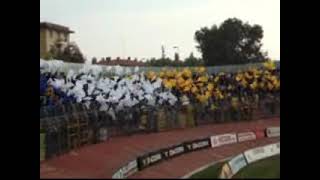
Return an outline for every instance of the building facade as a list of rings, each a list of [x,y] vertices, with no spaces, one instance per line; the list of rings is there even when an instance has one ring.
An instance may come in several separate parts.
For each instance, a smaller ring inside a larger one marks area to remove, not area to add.
[[[45,22],[40,22],[40,57],[43,58],[50,50],[53,45],[58,42],[59,43],[63,46],[70,42],[70,34],[75,32],[73,31],[72,31],[67,27],[51,23]]]

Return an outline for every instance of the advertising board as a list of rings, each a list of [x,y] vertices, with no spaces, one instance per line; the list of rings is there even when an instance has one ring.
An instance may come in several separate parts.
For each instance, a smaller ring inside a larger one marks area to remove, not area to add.
[[[267,137],[279,137],[280,135],[280,127],[270,127],[266,129],[266,133]]]
[[[136,172],[138,171],[138,165],[137,160],[134,160],[128,163],[117,171],[112,177],[114,179],[122,179],[126,178],[130,176]]]
[[[247,165],[246,159],[245,158],[243,154],[242,153],[238,155],[231,159],[228,163],[233,174],[235,174],[241,169]]]
[[[140,170],[157,163],[163,160],[162,151],[164,150],[160,150],[158,151],[152,152],[138,157],[138,169]]]
[[[223,145],[237,143],[237,135],[234,133],[228,133],[230,134],[225,134],[213,136],[210,137],[211,143],[211,145],[214,149],[214,147],[218,147]]]
[[[266,158],[266,157],[270,156],[270,150],[268,146],[262,146],[264,147],[259,147],[245,151],[244,154],[246,159],[249,164],[259,160],[262,159]]]
[[[242,142],[246,141],[255,140],[256,138],[256,134],[253,132],[242,132],[244,133],[239,133],[237,134],[238,140],[238,142]]]
[[[205,139],[200,139],[192,141],[186,142],[184,144],[185,148],[189,153],[189,151],[193,151],[209,147],[211,146],[210,142],[210,138],[203,138]]]
[[[177,145],[167,148],[162,151],[163,155],[164,158],[167,159],[180,155],[186,153],[186,150],[184,144],[180,144],[178,145]]]

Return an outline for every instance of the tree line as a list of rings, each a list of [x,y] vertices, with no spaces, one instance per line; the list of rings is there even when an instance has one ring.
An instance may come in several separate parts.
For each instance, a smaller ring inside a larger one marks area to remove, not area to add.
[[[145,62],[145,66],[199,66],[203,65],[207,66],[254,63],[267,61],[265,60],[268,59],[267,52],[263,52],[261,49],[262,46],[263,30],[260,25],[251,25],[236,18],[229,18],[223,22],[220,26],[214,25],[210,28],[206,27],[201,28],[195,32],[194,39],[197,44],[196,49],[202,54],[202,58],[195,58],[192,52],[189,57],[182,61],[179,58],[179,54],[176,53],[174,60],[163,56],[160,58],[151,58]],[[68,45],[63,51],[57,44],[50,52],[50,58],[60,59],[67,62],[84,63],[85,60],[79,48],[75,45]],[[94,59],[92,60],[96,62],[98,60]]]
[[[200,66],[204,65],[203,60],[200,58],[195,58],[192,52],[189,57],[185,58],[184,61],[179,60],[179,59],[176,55],[174,60],[173,60],[169,58],[163,58],[163,57],[158,59],[154,58],[152,58],[146,61],[145,64],[147,66]]]

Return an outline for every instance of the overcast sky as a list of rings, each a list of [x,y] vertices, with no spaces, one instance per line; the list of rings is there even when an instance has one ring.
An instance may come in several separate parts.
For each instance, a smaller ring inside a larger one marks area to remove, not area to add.
[[[198,57],[202,56],[195,47],[194,34],[196,30],[206,26],[210,27],[214,24],[218,25],[228,18],[236,17],[250,24],[258,24],[262,26],[264,31],[263,46],[263,50],[268,51],[269,56],[273,59],[280,59],[280,0],[40,0],[40,21],[47,21],[67,26],[76,32],[71,35],[71,40],[76,42],[86,57],[90,59],[94,56],[98,58],[110,56],[113,58],[130,56],[137,59],[156,57],[161,57],[161,45],[165,45],[166,55],[172,58],[175,51],[173,47],[178,45],[181,59],[187,57],[192,52]]]

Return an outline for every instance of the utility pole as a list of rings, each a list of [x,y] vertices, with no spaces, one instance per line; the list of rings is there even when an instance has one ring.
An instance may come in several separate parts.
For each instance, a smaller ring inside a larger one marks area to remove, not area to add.
[[[163,45],[161,47],[162,55],[162,59],[165,59],[165,49]]]
[[[174,58],[175,61],[179,61],[180,57],[179,59],[179,47],[177,46],[172,47],[175,49],[177,49],[175,53]]]

